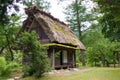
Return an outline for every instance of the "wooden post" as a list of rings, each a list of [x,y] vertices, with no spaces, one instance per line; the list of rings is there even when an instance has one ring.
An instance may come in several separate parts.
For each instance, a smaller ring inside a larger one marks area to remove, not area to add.
[[[52,59],[52,67],[54,70],[55,66],[55,51],[53,47]]]
[[[74,60],[75,66],[73,67],[76,67],[76,49],[74,52]]]
[[[74,67],[75,61],[74,57],[75,59],[74,55],[74,51],[72,54],[73,59],[72,63],[72,67]]]

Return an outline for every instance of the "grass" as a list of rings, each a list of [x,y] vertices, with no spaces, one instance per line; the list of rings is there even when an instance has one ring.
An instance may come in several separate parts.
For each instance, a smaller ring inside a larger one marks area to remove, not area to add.
[[[20,76],[22,73],[21,67],[17,67],[17,68],[12,69],[11,73],[7,75],[1,76],[0,75],[0,80],[7,80],[8,78],[12,78]]]
[[[63,74],[59,75],[47,75],[43,77],[40,79],[38,79],[38,80],[120,80],[120,68],[92,68],[91,70],[80,72],[75,72],[74,74],[66,75],[61,75]],[[37,79],[33,78],[35,77],[28,77],[20,80],[37,80]]]

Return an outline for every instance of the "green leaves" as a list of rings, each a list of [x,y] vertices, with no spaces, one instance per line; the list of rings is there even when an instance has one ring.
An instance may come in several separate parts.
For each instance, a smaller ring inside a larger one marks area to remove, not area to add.
[[[76,32],[78,30],[77,25],[78,27],[77,21],[81,22],[79,23],[86,21],[85,16],[86,15],[85,12],[86,10],[85,5],[84,7],[81,3],[81,0],[78,0],[78,2],[77,4],[74,0],[70,5],[67,6],[64,12],[66,15],[66,20],[69,24],[71,29]],[[78,15],[79,18],[77,18],[77,15]],[[77,12],[78,11],[79,14],[77,14]],[[82,29],[82,26],[81,27]]]
[[[120,5],[119,7],[120,3],[119,0],[95,0],[93,1],[97,2],[100,8],[102,14],[103,13],[104,14],[100,21],[101,25],[102,23],[103,28],[103,32],[105,35],[105,37],[107,37],[112,41],[116,41],[114,40],[120,41],[120,34],[119,36],[120,32],[119,34],[120,30],[120,14],[119,16],[120,12]]]
[[[36,6],[41,10],[48,10],[50,7],[50,3],[48,1],[44,0],[30,0],[32,1],[27,0],[23,0],[23,4],[24,4],[28,7],[36,5],[34,6]]]
[[[44,72],[48,71],[49,65],[47,55],[47,48],[42,46],[38,40],[36,36],[36,35],[35,31],[30,32],[32,33],[24,32],[22,33],[16,42],[16,47],[17,45],[20,49],[21,48],[22,51],[24,51],[23,56],[27,56],[25,57],[23,57],[23,65],[24,63],[23,68],[24,76],[28,76],[35,75],[37,77],[41,77],[41,76]],[[25,58],[25,63],[24,61]]]
[[[113,52],[114,54],[114,51],[118,50],[119,47],[120,49],[120,43],[116,41],[114,42],[109,41],[109,39],[103,37],[105,36],[100,32],[102,31],[100,31],[93,29],[94,30],[86,31],[86,33],[84,33],[84,36],[83,41],[87,48],[86,53],[85,51],[86,57],[86,59],[87,63],[91,65],[92,66],[106,66],[108,65],[104,63],[106,62],[107,63],[113,63],[114,57]]]
[[[8,65],[4,57],[0,57],[0,76],[5,77],[6,76],[10,76],[11,70],[12,69],[9,63]]]

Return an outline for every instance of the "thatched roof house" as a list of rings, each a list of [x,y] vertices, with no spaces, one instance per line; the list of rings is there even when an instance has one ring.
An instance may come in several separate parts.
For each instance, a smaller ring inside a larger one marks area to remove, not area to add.
[[[41,11],[36,7],[31,7],[26,9],[25,10],[25,11],[28,16],[28,17],[23,23],[23,25],[19,33],[25,31],[32,32],[30,31],[35,30],[38,35],[37,34],[38,38],[38,39],[42,45],[43,44],[49,46],[48,54],[50,59],[51,59],[51,64],[54,68],[55,67],[63,65],[68,65],[68,63],[71,63],[73,67],[74,65],[75,67],[75,49],[85,50],[85,47],[84,46],[69,28],[65,23],[60,21],[56,18],[55,18],[50,14],[43,11]],[[54,56],[56,52],[57,52],[60,51],[59,54],[61,54],[59,58],[57,60]],[[72,60],[72,64],[71,62]]]

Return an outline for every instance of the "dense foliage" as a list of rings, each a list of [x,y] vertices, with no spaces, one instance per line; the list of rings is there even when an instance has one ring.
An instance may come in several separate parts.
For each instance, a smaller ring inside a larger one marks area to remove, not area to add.
[[[19,15],[15,13],[17,13],[21,10],[18,8],[22,7],[20,5],[22,5],[27,6],[27,7],[35,5],[39,7],[42,10],[48,10],[49,6],[49,2],[42,0],[30,0],[32,1],[28,0],[0,0],[0,56],[6,57],[5,58],[5,60],[7,60],[5,64],[4,63],[3,65],[5,65],[5,67],[0,69],[5,69],[2,71],[6,72],[5,71],[9,74],[9,66],[10,68],[9,64],[9,62],[11,66],[11,63],[14,63],[9,61],[14,61],[20,64],[21,64],[22,54],[20,51],[14,50],[13,49],[14,41],[19,30],[21,25],[21,17],[17,16]],[[2,72],[0,72],[1,76],[4,76],[1,74],[5,74]],[[44,50],[47,48],[43,49],[42,47],[42,50]],[[33,3],[30,5],[28,4]],[[1,65],[2,65],[2,63],[0,63]],[[42,65],[43,67],[45,66],[43,65]],[[42,69],[43,71],[45,70],[43,69]],[[42,73],[44,72],[39,72]],[[21,4],[19,5],[17,4]]]
[[[120,1],[118,0],[93,0],[98,3],[100,10],[103,15],[103,17],[101,17],[100,23],[101,23],[103,27],[102,32],[104,33],[105,37],[107,37],[112,41],[116,41],[114,40],[120,41],[120,14],[119,16],[120,12],[120,8],[119,4],[120,6]]]
[[[106,38],[104,38],[104,37],[100,32],[96,31],[92,31],[94,30],[90,31],[89,31],[85,37],[84,40],[84,42],[87,48],[86,53],[85,51],[86,57],[86,61],[89,65],[94,66],[109,66],[109,64],[113,64],[113,62],[115,58],[113,53],[115,53],[113,52],[117,49],[116,45],[117,47],[118,42],[111,42]]]
[[[70,4],[66,7],[64,12],[66,16],[66,20],[68,23],[70,27],[79,38],[81,41],[82,39],[82,34],[85,30],[89,29],[87,23],[90,23],[94,21],[94,19],[95,21],[97,16],[93,14],[96,14],[92,12],[93,11],[88,10],[85,4],[82,4],[86,1],[84,0],[74,0],[70,2],[72,3]],[[85,0],[88,1],[90,0]]]
[[[110,8],[112,8],[112,6],[108,3],[103,3],[105,2],[101,0],[97,0],[101,10],[99,10],[99,8],[98,7],[91,9],[93,11],[88,12],[85,3],[83,6],[82,2],[87,1],[89,0],[72,0],[74,1],[68,6],[67,7],[65,11],[66,17],[67,22],[70,24],[70,27],[80,39],[81,41],[81,37],[83,42],[86,47],[86,53],[85,51],[86,60],[87,64],[93,66],[109,66],[110,63],[114,64],[113,63],[113,61],[116,60],[114,55],[113,55],[116,50],[120,47],[118,42],[116,41],[119,41],[119,25],[114,21],[119,19],[116,15],[116,20],[115,18],[115,14],[114,16]],[[90,22],[91,24],[92,25],[88,27],[81,23],[85,22]],[[111,40],[114,40],[114,42],[109,41]],[[109,5],[103,5],[105,4],[109,4]],[[103,13],[101,15],[100,11]],[[80,30],[80,35],[78,35],[79,33]],[[96,5],[96,3],[92,3],[94,4]],[[119,10],[117,9],[116,9],[117,11]],[[77,3],[75,2],[77,1]],[[79,21],[79,25],[78,23]],[[103,33],[105,34],[102,34]],[[106,37],[108,38],[105,38]]]
[[[24,4],[28,7],[32,6],[36,6],[41,10],[48,10],[50,7],[50,3],[46,0],[23,0],[23,4]]]
[[[10,22],[6,24],[4,25],[6,26],[1,25],[0,28],[0,54],[5,54],[10,56],[6,58],[9,60],[13,60],[14,58],[14,53],[12,49],[12,47],[16,34],[17,34],[20,27],[19,23],[18,25],[19,21],[18,23],[19,18],[17,15],[16,17],[14,16],[10,17],[10,16],[7,17],[11,18]]]
[[[21,24],[20,23],[21,17],[18,16],[18,14],[16,14],[16,12],[18,13],[20,11],[19,7],[20,9],[20,5],[22,5],[27,6],[27,7],[35,5],[39,7],[42,10],[47,10],[49,7],[49,2],[42,0],[31,0],[33,1],[25,0],[4,0],[0,1],[0,54],[4,54],[3,53],[7,56],[7,60],[14,60],[14,55],[15,53],[13,49],[12,50],[12,46],[14,42],[14,41],[19,29],[20,29]],[[31,5],[27,5],[31,3],[32,3]],[[19,5],[17,4],[21,4]]]
[[[11,66],[7,65],[7,63],[4,57],[0,57],[0,76],[9,76],[11,71],[10,72],[10,67]]]
[[[84,6],[80,3],[83,1],[79,0],[74,1],[76,0],[74,0],[71,4],[66,7],[65,12],[66,16],[66,20],[70,26],[71,29],[75,32],[76,32],[77,36],[79,36],[80,40],[81,38],[82,30],[81,29],[85,26],[80,23],[87,21],[85,19],[86,14],[85,13],[86,9],[85,6]]]
[[[14,62],[10,62],[6,61],[7,60],[3,57],[0,57],[0,80],[2,76],[3,77],[10,77],[11,75],[12,69],[14,68],[18,68],[20,65],[18,63]]]
[[[49,66],[47,54],[47,50],[45,46],[44,48],[37,39],[35,32],[27,33],[29,32],[25,32],[23,33],[22,33],[20,37],[16,42],[16,46],[17,46],[21,49],[22,49],[24,53],[23,52],[23,56],[27,56],[25,57],[23,57],[23,68],[24,76],[29,76],[34,75],[38,77],[39,77],[45,72],[49,70]],[[25,58],[25,62],[24,60]]]

